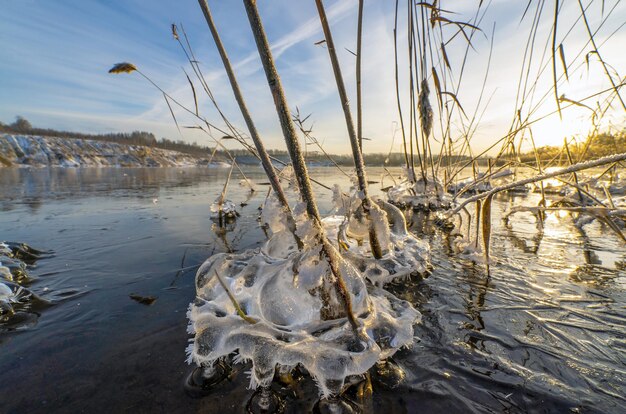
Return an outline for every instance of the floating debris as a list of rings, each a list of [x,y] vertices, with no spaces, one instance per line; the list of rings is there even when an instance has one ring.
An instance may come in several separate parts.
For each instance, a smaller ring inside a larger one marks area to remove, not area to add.
[[[151,296],[143,296],[133,293],[132,292],[129,296],[131,299],[141,304],[149,306],[153,304],[157,299],[157,297]]]

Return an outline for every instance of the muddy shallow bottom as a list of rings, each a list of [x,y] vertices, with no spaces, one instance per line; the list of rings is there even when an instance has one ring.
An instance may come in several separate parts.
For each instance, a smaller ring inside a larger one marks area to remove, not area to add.
[[[0,239],[23,242],[55,253],[28,270],[35,279],[27,287],[52,304],[23,314],[21,321],[0,325],[0,413],[89,412],[243,412],[252,393],[245,366],[236,366],[234,374],[205,398],[195,399],[184,394],[183,381],[192,368],[185,363],[188,340],[186,310],[194,295],[193,279],[196,267],[213,253],[258,246],[265,237],[257,222],[258,209],[268,188],[262,184],[252,197],[243,189],[232,185],[230,197],[237,204],[245,202],[239,221],[225,231],[216,233],[208,208],[220,191],[227,171],[199,169],[0,169]],[[434,270],[427,279],[406,281],[389,287],[396,295],[413,303],[423,315],[413,348],[400,351],[394,360],[407,372],[406,382],[392,391],[374,384],[374,396],[361,404],[365,412],[621,412],[626,388],[626,249],[609,230],[595,221],[579,231],[569,215],[550,215],[544,229],[538,229],[532,216],[519,213],[506,226],[496,218],[492,244],[496,261],[488,277],[484,267],[452,255],[450,235],[431,225],[427,217],[414,216],[413,229],[432,245]],[[318,398],[314,382],[305,379],[292,389],[282,389],[287,412],[310,411]],[[494,217],[521,201],[536,205],[533,194],[517,198],[502,196],[493,202]],[[319,168],[312,171],[322,182],[349,185],[332,169]],[[317,187],[322,211],[330,208],[331,193]],[[157,297],[150,306],[129,298],[130,294]],[[255,168],[248,175],[261,183],[266,180]],[[370,180],[379,180],[378,171],[370,171]]]

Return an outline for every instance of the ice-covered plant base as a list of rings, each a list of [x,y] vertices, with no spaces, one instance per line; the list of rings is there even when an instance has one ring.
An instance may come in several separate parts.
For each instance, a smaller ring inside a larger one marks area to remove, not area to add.
[[[236,205],[232,201],[228,200],[221,200],[217,199],[210,207],[211,213],[211,217],[215,219],[236,219],[239,214],[236,210]]]
[[[33,263],[41,257],[42,253],[24,244],[5,242],[0,242],[0,325],[8,321],[15,313],[17,308],[28,308],[35,297],[31,291],[21,285],[32,280],[28,274],[26,261]]]
[[[331,286],[334,280],[329,264],[314,236],[315,232],[300,207],[294,210],[298,226],[298,234],[305,247],[299,251],[293,237],[284,226],[280,210],[270,197],[264,208],[263,218],[273,232],[272,237],[260,248],[236,254],[219,254],[211,257],[201,266],[196,276],[197,295],[189,310],[190,332],[196,335],[188,350],[189,361],[209,368],[221,357],[237,352],[236,361],[252,361],[251,387],[268,386],[272,381],[276,367],[292,368],[299,364],[315,379],[322,394],[326,396],[339,393],[347,377],[366,373],[376,362],[392,356],[399,348],[413,344],[413,326],[422,316],[407,302],[399,299],[378,286],[389,280],[425,270],[429,252],[426,245],[407,232],[402,213],[396,208],[384,202],[374,208],[372,217],[379,229],[385,253],[381,260],[372,259],[367,240],[358,239],[359,226],[340,214],[323,219],[324,230],[339,260],[339,269],[347,288],[358,327],[354,327],[343,312],[340,298]]]
[[[415,210],[419,210],[432,211],[450,208],[452,201],[452,197],[444,191],[443,186],[436,178],[431,177],[427,177],[426,183],[422,177],[413,182],[409,180],[405,180],[390,188],[387,193],[389,202],[402,208],[411,208]]]
[[[381,199],[372,198],[374,204],[370,207],[369,218],[373,224],[383,255],[377,259],[373,257],[368,235],[369,225],[363,212],[359,212],[360,200],[356,193],[349,197],[342,195],[336,187],[334,200],[336,205],[335,214],[324,219],[323,223],[328,239],[335,243],[345,259],[361,272],[362,276],[372,283],[381,286],[392,280],[425,273],[429,265],[430,250],[428,244],[418,239],[407,231],[404,214],[399,208]]]
[[[339,393],[346,377],[364,373],[378,361],[391,356],[401,347],[411,345],[413,341],[413,324],[420,321],[420,314],[407,302],[399,299],[379,288],[367,286],[359,273],[347,262],[342,262],[342,273],[351,295],[353,310],[360,325],[356,334],[346,317],[333,319],[325,318],[323,280],[329,273],[327,261],[320,259],[319,249],[311,248],[302,252],[297,251],[284,258],[269,256],[259,249],[246,251],[240,254],[218,254],[207,260],[199,270],[196,279],[197,296],[189,311],[190,329],[195,335],[194,343],[189,348],[190,361],[207,366],[211,365],[219,358],[237,351],[239,360],[252,362],[251,386],[267,386],[271,383],[276,366],[292,367],[301,364],[317,382],[322,394],[327,395]],[[227,287],[248,318],[241,317],[222,283]]]

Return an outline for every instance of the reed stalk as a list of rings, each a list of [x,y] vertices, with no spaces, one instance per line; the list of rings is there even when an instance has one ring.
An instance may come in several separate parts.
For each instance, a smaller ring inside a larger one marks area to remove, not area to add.
[[[357,138],[361,152],[363,151],[362,118],[361,70],[362,52],[362,30],[363,16],[364,0],[359,0],[358,10],[357,37],[356,66],[356,84],[357,106]]]
[[[288,228],[294,236],[299,247],[303,247],[300,239],[296,234],[296,225],[288,202],[275,169],[248,109],[241,91],[233,69],[214,22],[208,5],[207,0],[198,0],[200,6],[202,10],[221,58],[236,100],[256,149],[263,168],[268,178],[272,188],[286,215]]]
[[[405,161],[406,168],[409,175],[409,180],[414,183],[415,179],[415,175],[409,162],[404,121],[400,96],[399,85],[398,55],[397,36],[398,10],[399,0],[396,0],[395,6],[394,35],[394,41],[395,83],[397,107],[399,116],[402,136]]]
[[[367,180],[361,147],[355,131],[347,94],[331,31],[327,18],[322,0],[315,0],[325,38],[328,51],[341,102],[347,128],[357,175],[358,186],[363,198],[362,204],[369,223],[369,235],[371,251],[375,258],[380,258],[383,256],[382,247],[376,234],[374,225],[370,217],[369,212],[373,205],[369,197],[368,192]]]
[[[256,4],[256,0],[243,0],[244,5],[255,40],[260,58],[264,69],[269,87],[271,91],[285,141],[293,165],[301,197],[305,204],[307,214],[318,228],[319,241],[335,279],[333,283],[338,296],[342,299],[345,314],[352,326],[356,331],[359,325],[353,312],[350,295],[340,270],[341,257],[337,251],[327,239],[324,233],[320,216],[312,189],[307,169],[280,79],[276,69],[271,51]],[[327,298],[325,306],[330,307]]]
[[[484,193],[478,194],[465,200],[456,207],[448,212],[448,215],[452,216],[462,210],[467,205],[487,197],[516,187],[541,181],[551,178],[576,172],[596,167],[603,165],[610,164],[626,160],[626,153],[620,153],[593,160],[576,164],[547,173],[539,174],[535,176],[520,180],[504,185],[496,187],[491,190]]]
[[[232,163],[227,178],[225,181],[223,188],[218,200],[218,212],[219,224],[221,228],[223,225],[223,208],[222,208],[225,200],[228,187],[232,174],[232,172],[236,163],[236,162],[233,161],[233,165]]]
[[[592,43],[595,52],[602,65],[606,75],[610,82],[616,95],[618,98],[624,111],[626,111],[626,104],[622,98],[619,92],[618,86],[615,82],[609,71],[608,67],[606,63],[600,54],[599,46],[596,43],[594,33],[591,31],[587,17],[585,9],[582,4],[581,0],[577,0],[581,10],[581,15],[591,43]]]

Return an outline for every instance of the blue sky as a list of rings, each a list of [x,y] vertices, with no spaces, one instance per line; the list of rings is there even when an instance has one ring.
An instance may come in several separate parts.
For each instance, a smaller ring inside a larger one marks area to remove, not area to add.
[[[172,95],[193,106],[191,91],[181,67],[189,68],[178,45],[171,37],[170,23],[183,24],[209,83],[221,107],[236,124],[243,126],[221,65],[199,7],[195,0],[174,1],[164,0],[0,0],[0,121],[11,122],[17,114],[24,116],[37,126],[91,132],[149,130],[159,137],[180,139],[161,94],[137,74],[112,76],[107,73],[112,64],[124,61],[132,62]],[[313,44],[323,38],[313,0],[259,0],[258,4],[285,88],[290,105],[312,115],[314,133],[330,152],[344,153],[349,150],[346,130],[326,50]],[[363,64],[364,106],[364,135],[373,139],[366,142],[366,152],[389,152],[398,118],[395,101],[393,48],[394,0],[366,0]],[[513,110],[518,77],[530,20],[519,21],[527,1],[493,0],[481,24],[488,35],[496,21],[494,48],[489,81],[482,104],[490,97],[489,105],[474,138],[474,144],[479,150],[504,134],[508,128]],[[241,1],[208,1],[257,125],[270,148],[284,148],[270,96]],[[344,49],[355,50],[356,0],[326,0],[326,5],[348,88],[354,103],[354,57]],[[626,21],[626,2],[606,0],[605,11],[617,6],[598,34],[600,43],[617,31],[602,47],[603,56],[623,78],[626,71],[625,30],[619,26]],[[474,40],[475,51],[470,51],[459,99],[468,112],[473,112],[485,73],[490,43],[484,35]],[[564,135],[579,133],[588,127],[588,114],[581,108],[567,111],[562,122],[554,117],[536,125],[535,136],[542,143],[561,143]],[[582,65],[559,90],[572,99],[579,99],[609,85],[596,61],[592,60],[589,73]],[[579,50],[591,50],[586,41],[584,28],[578,23],[564,42],[566,53],[572,60]],[[478,1],[442,1],[440,7],[460,12],[454,19],[467,20]],[[577,11],[577,1],[566,2],[559,39],[564,36]],[[460,37],[447,48],[453,64],[460,64],[466,46]],[[202,114],[219,124],[218,117],[205,97],[200,100]],[[194,131],[184,130],[182,139],[210,144],[206,137]],[[541,75],[539,91],[548,92],[552,73],[548,71]],[[624,123],[624,112],[618,107],[607,119],[614,124]],[[537,112],[538,116],[554,110],[554,100],[547,99]],[[540,33],[547,37],[550,24],[550,5]],[[590,25],[596,28],[601,20],[600,11],[590,13]],[[181,124],[194,125],[195,121],[178,111]],[[399,151],[400,143],[397,135],[393,149]],[[402,33],[405,26],[403,20],[398,30]],[[406,81],[406,70],[400,76]]]

